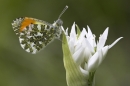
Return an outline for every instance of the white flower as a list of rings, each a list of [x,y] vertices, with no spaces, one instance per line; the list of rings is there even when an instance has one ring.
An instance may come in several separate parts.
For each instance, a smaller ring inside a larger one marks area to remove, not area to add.
[[[124,37],[121,37],[119,38],[110,45],[108,45],[104,46],[107,39],[108,33],[109,28],[106,28],[106,29],[103,33],[99,38],[99,40],[97,43],[95,40],[95,35],[93,34],[92,33],[88,25],[87,28],[87,32],[85,28],[83,28],[82,32],[79,34],[76,33],[75,28],[75,23],[74,23],[71,30],[70,35],[69,37],[68,33],[68,29],[65,30],[67,31],[64,31],[66,35],[68,44],[69,46],[70,51],[74,60],[79,66],[82,72],[87,74],[87,72],[94,72],[97,68],[102,62],[105,57],[105,56],[110,48],[112,48],[119,40],[123,38]]]

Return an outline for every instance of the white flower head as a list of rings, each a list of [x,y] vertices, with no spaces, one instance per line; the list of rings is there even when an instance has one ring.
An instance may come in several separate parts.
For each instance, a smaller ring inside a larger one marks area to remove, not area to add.
[[[104,34],[100,35],[99,39],[96,43],[95,37],[96,37],[91,31],[88,25],[87,28],[87,32],[85,28],[80,32],[79,28],[75,25],[75,22],[72,26],[72,28],[70,34],[68,34],[68,29],[64,30],[63,28],[63,31],[66,35],[66,37],[70,53],[75,63],[78,67],[82,74],[86,76],[88,79],[89,77],[89,73],[91,72],[95,72],[98,67],[102,62],[106,55],[109,49],[113,47],[119,40],[123,38],[124,37],[121,37],[119,38],[110,45],[106,45],[105,47],[105,44],[107,39],[108,33],[109,28],[105,28],[107,29],[102,33]],[[63,63],[65,64],[65,69],[67,64],[67,63]],[[74,28],[77,27],[77,30]],[[64,41],[63,44],[64,46]]]

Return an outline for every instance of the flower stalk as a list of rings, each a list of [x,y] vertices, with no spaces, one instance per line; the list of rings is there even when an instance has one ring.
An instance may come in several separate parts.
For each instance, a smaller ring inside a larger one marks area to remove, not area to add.
[[[90,72],[89,75],[88,82],[88,86],[95,86],[95,75],[94,77],[95,72]]]

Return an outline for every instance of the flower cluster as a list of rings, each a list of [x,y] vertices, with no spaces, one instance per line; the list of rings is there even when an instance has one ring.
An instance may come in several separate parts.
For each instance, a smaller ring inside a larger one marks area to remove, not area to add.
[[[105,57],[105,56],[110,48],[112,48],[119,40],[123,38],[124,37],[121,37],[119,38],[110,45],[108,45],[104,46],[107,39],[108,33],[109,28],[105,28],[107,29],[102,33],[104,34],[100,35],[99,39],[96,43],[95,38],[96,36],[93,34],[92,33],[88,25],[87,28],[87,32],[85,28],[80,32],[79,28],[74,24],[76,23],[74,23],[71,30],[70,34],[68,34],[68,28],[65,30],[63,29],[65,36],[66,40],[67,40],[66,42],[68,46],[70,53],[73,59],[72,59],[77,66],[81,72],[86,78],[87,79],[89,79],[90,73],[95,72],[98,67],[102,62]],[[68,60],[66,64],[64,60],[64,62],[66,71],[67,72],[68,68],[67,70],[67,66]],[[64,55],[64,58],[66,58],[66,56],[68,55]],[[63,39],[63,46],[65,42],[64,41]],[[77,27],[77,30],[74,28]],[[65,54],[64,51],[62,52]],[[70,72],[69,70],[68,74]]]

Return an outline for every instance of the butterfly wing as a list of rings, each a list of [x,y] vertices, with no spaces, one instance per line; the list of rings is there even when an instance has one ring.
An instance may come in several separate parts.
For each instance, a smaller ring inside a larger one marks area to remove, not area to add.
[[[12,26],[16,35],[18,35],[21,47],[26,51],[30,53],[35,54],[42,49],[47,45],[55,38],[55,34],[56,32],[54,27],[52,27],[54,26],[44,21],[32,18],[24,17],[26,18],[19,18],[15,20],[14,21],[12,24]]]

